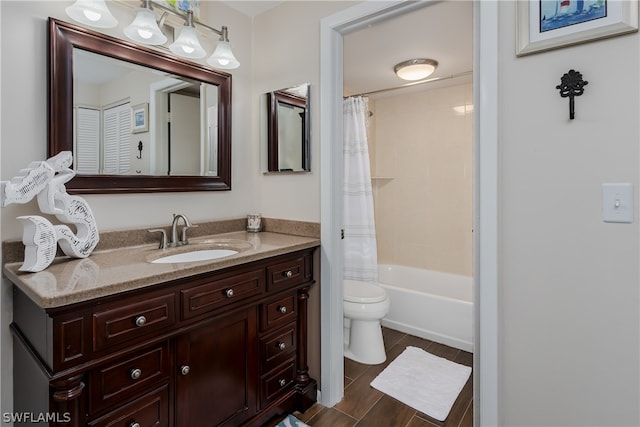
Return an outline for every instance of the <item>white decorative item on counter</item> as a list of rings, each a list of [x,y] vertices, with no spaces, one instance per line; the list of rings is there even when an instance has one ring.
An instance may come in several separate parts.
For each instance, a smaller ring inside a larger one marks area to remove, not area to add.
[[[66,224],[74,224],[76,228],[75,234],[67,225],[54,225],[44,217],[32,215],[16,217],[23,223],[23,242],[25,246],[25,259],[19,271],[39,272],[48,267],[55,257],[58,243],[65,254],[75,258],[87,258],[99,242],[99,236],[96,222],[89,206],[82,197],[68,195],[64,184],[75,176],[75,171],[69,168],[73,161],[72,152],[64,151],[45,161],[31,162],[26,169],[21,170],[19,175],[8,181],[0,181],[0,206],[4,207],[13,203],[26,203],[37,197],[38,206],[42,213],[55,215],[57,219]]]

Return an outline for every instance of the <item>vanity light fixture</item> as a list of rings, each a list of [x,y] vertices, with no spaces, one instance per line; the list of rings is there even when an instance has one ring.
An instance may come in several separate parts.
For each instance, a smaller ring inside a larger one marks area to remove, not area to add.
[[[437,61],[430,59],[419,58],[421,59],[411,59],[398,64],[394,67],[394,71],[401,79],[413,81],[424,79],[433,73],[436,69],[438,65]]]
[[[97,28],[112,28],[117,25],[117,21],[111,13],[105,3],[105,0],[78,0],[72,5],[67,7],[65,10],[68,16],[80,23]]]
[[[160,29],[167,13],[177,16],[185,20],[185,25],[180,31],[180,35],[169,47],[170,51],[176,55],[184,58],[193,59],[205,58],[206,52],[199,41],[196,29],[199,25],[220,36],[217,46],[212,55],[208,58],[207,63],[215,68],[226,69],[235,69],[241,65],[232,53],[228,38],[228,30],[225,25],[219,30],[197,21],[193,16],[193,11],[189,10],[185,13],[180,13],[160,3],[150,0],[141,0],[142,7],[136,11],[136,15],[132,23],[124,29],[125,35],[130,39],[139,43],[151,45],[162,45],[167,42],[167,38]],[[117,20],[112,16],[107,7],[104,0],[77,0],[75,4],[66,9],[67,13],[72,19],[89,26],[104,28],[109,28],[117,26]],[[98,18],[101,16],[110,17],[109,25],[101,24]],[[154,8],[164,11],[158,21]],[[86,18],[90,16],[96,19]]]

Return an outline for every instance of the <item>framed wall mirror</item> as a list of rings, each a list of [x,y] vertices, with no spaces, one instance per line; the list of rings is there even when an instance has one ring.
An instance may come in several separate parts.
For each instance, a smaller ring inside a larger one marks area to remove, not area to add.
[[[171,55],[50,18],[49,23],[49,130],[48,153],[50,157],[62,151],[73,151],[76,175],[66,186],[70,193],[152,192],[222,190],[231,190],[231,75],[196,64]]]
[[[310,135],[309,84],[305,83],[291,87],[266,93],[267,142],[267,168],[269,172],[310,172]]]

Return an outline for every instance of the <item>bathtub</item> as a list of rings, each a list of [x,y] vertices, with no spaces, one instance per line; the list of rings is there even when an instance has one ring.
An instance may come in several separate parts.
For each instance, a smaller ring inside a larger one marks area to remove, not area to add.
[[[381,322],[383,326],[470,352],[473,352],[473,281],[472,277],[402,266],[380,264],[378,282],[388,293],[391,303],[389,313]]]

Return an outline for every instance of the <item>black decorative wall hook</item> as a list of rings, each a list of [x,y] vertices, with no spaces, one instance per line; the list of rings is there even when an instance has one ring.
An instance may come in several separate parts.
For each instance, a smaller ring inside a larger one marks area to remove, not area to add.
[[[569,72],[564,74],[561,79],[561,84],[555,87],[560,91],[560,97],[569,97],[570,105],[570,119],[574,119],[575,117],[574,97],[582,95],[584,92],[584,87],[589,83],[583,79],[580,72],[573,70],[569,70]]]
[[[142,141],[139,141],[137,149],[138,149],[139,153],[138,157],[137,155],[136,158],[138,159],[142,159],[142,155],[143,145]]]

